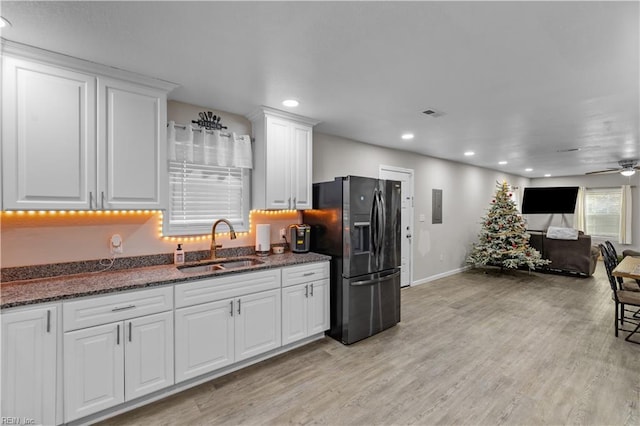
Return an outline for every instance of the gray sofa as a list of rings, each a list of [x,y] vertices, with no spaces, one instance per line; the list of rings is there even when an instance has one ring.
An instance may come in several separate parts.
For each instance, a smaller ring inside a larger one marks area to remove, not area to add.
[[[599,255],[599,249],[591,244],[591,236],[579,231],[578,240],[564,240],[547,238],[546,232],[530,231],[530,245],[541,253],[542,258],[550,260],[551,264],[535,269],[544,272],[551,272],[575,275],[586,277],[590,276],[594,273]]]

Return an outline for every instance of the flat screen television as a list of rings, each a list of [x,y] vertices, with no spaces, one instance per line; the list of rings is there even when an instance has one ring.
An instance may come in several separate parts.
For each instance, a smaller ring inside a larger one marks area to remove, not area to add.
[[[558,213],[569,214],[574,214],[578,190],[578,187],[525,187],[524,192],[522,206],[522,214],[551,214]]]

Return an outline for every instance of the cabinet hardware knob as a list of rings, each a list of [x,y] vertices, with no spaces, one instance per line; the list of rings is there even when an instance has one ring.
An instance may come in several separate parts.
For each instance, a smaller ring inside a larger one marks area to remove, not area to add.
[[[316,274],[313,272],[306,272],[308,273],[304,273],[303,276],[310,276]]]
[[[46,332],[49,333],[50,333],[51,329],[50,327],[51,323],[51,311],[49,310],[47,310],[47,315]]]
[[[132,342],[132,322],[129,322],[129,342]]]
[[[231,300],[230,303],[230,316],[233,317],[233,300]]]
[[[310,285],[310,295],[313,296],[314,294],[314,290],[313,292],[314,287],[313,283],[311,284]]]
[[[93,195],[91,190],[89,193],[89,209],[92,210],[93,208]]]
[[[120,343],[120,326],[118,323],[117,328],[117,339],[116,344],[119,345]]]
[[[238,308],[237,312],[239,316],[241,313],[241,299],[238,299]]]
[[[105,210],[104,209],[104,191],[101,191],[101,209]]]
[[[305,297],[308,298],[308,285],[305,285]]]

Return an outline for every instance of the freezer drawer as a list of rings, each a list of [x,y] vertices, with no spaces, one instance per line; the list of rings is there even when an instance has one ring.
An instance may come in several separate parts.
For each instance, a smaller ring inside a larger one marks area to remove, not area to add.
[[[400,321],[400,270],[396,268],[389,271],[342,280],[343,304],[342,332],[341,341],[346,344],[350,344],[368,337],[393,326]]]

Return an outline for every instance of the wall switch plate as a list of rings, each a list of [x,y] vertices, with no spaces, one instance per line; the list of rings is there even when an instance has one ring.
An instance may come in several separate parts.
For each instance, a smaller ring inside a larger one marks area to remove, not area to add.
[[[123,243],[122,238],[119,234],[115,234],[111,236],[110,243],[110,250],[111,254],[119,254],[123,253]]]
[[[425,222],[426,219],[425,214],[420,214],[419,217],[419,222]]]

